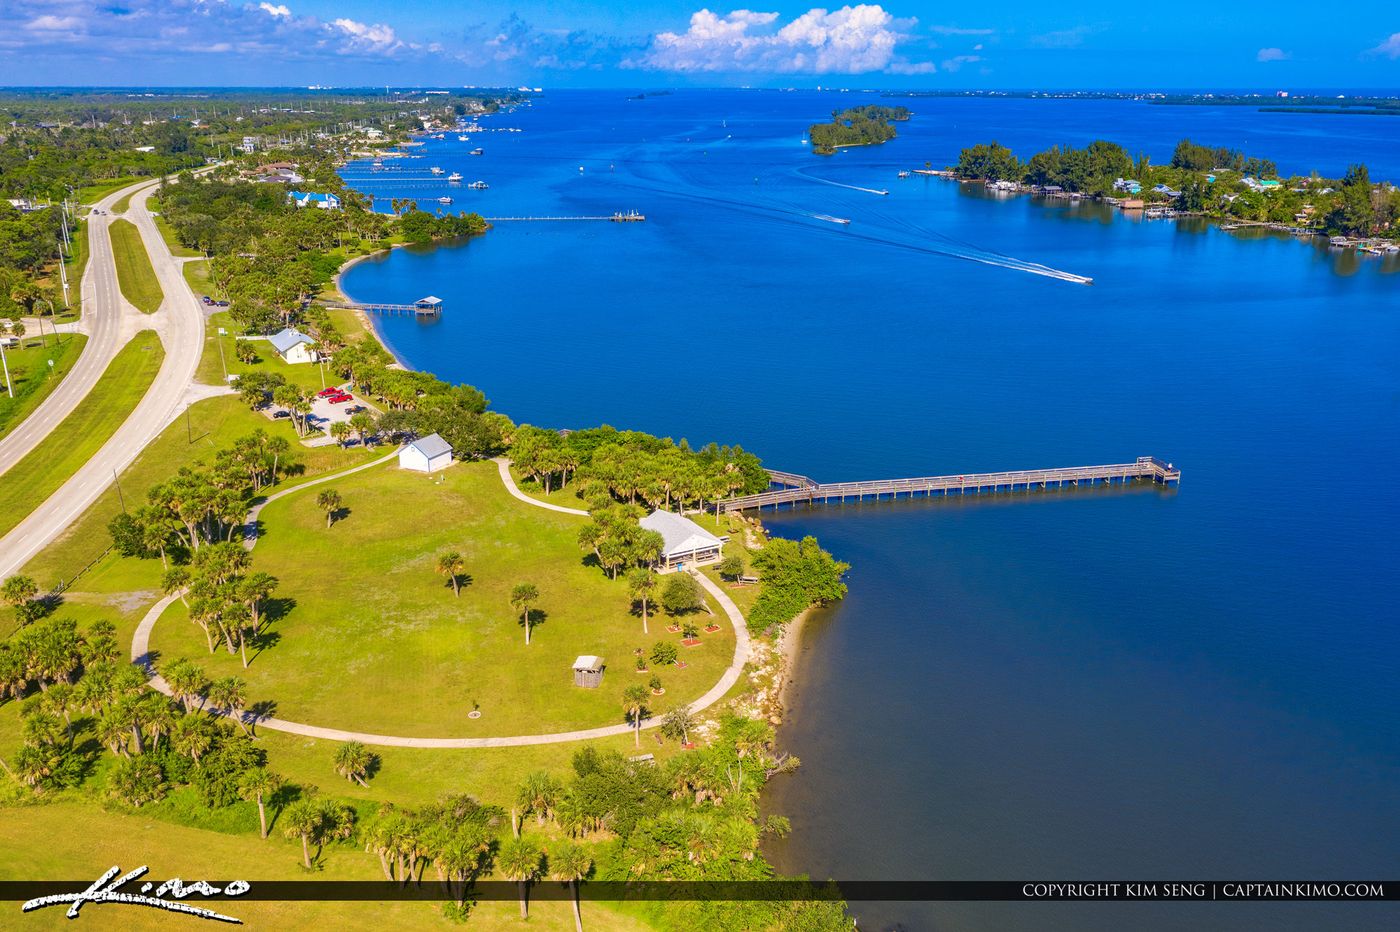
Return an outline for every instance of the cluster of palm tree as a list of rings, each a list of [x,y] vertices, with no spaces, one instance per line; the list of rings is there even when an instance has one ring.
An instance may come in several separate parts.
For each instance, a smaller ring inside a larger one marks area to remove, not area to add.
[[[188,609],[191,621],[203,630],[210,654],[214,652],[217,640],[222,639],[229,653],[239,653],[245,668],[250,664],[246,644],[260,634],[268,617],[266,606],[279,580],[264,571],[250,571],[251,553],[243,546],[233,543],[221,543],[207,546],[196,552],[189,568],[178,566],[168,569],[163,578],[163,587],[167,593],[177,593]]]
[[[252,733],[245,713],[248,707],[247,684],[235,675],[211,680],[200,666],[183,657],[164,664],[160,672],[173,698],[188,715],[200,711],[222,714],[237,723],[246,735]]]
[[[308,870],[314,869],[310,847],[316,845],[318,859],[325,844],[349,838],[354,832],[356,812],[347,804],[308,795],[294,803],[281,813],[285,837],[301,840],[303,855],[303,867]]]
[[[637,522],[646,513],[637,505],[613,503],[591,512],[591,520],[580,528],[578,535],[579,546],[586,552],[592,552],[601,567],[614,579],[623,568],[630,565],[642,567],[652,566],[660,559],[664,546],[664,540],[658,532],[643,529]]]

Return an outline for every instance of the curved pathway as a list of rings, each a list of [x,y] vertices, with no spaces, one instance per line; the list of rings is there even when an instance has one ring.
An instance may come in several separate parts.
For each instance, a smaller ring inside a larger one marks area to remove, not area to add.
[[[632,725],[624,724],[549,734],[471,738],[434,738],[382,735],[323,727],[245,712],[242,717],[248,724],[282,732],[333,741],[358,741],[368,745],[417,748],[484,748],[550,744],[623,735],[633,731]],[[715,685],[688,707],[693,714],[716,704],[739,679],[749,657],[750,642],[745,619],[731,598],[716,584],[703,574],[695,573],[695,577],[726,613],[735,630],[735,657]],[[150,657],[149,640],[152,629],[163,613],[180,596],[172,593],[151,607],[136,628],[132,645],[132,661],[143,665],[151,674],[149,685],[168,696],[172,694],[168,685],[155,671]],[[245,531],[245,546],[251,548],[256,541],[256,521],[261,509],[278,498],[382,464],[396,453],[378,460],[307,482],[274,494],[250,510]],[[498,459],[498,464],[507,488],[518,498],[543,508],[586,516],[586,511],[562,508],[527,497],[516,488],[510,477],[506,460]],[[641,729],[657,728],[663,720],[659,715],[641,720]]]
[[[501,478],[508,492],[514,497],[529,504],[545,509],[561,513],[586,517],[590,514],[585,510],[571,508],[548,503],[527,495],[518,488],[509,470],[509,460],[503,457],[498,457],[493,460],[497,463]]]

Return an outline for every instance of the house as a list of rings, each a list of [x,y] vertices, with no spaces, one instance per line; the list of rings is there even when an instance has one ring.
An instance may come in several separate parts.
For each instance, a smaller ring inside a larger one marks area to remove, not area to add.
[[[1244,185],[1253,191],[1271,191],[1277,189],[1281,186],[1280,181],[1276,180],[1260,180],[1248,175],[1243,180]]]
[[[257,150],[258,144],[258,139],[254,136],[243,136],[241,142],[236,148],[246,154],[250,154]]]
[[[437,432],[408,443],[399,451],[399,462],[400,468],[427,473],[431,473],[445,468],[453,462],[451,445],[437,434]]]
[[[1141,190],[1141,184],[1136,180],[1119,178],[1114,181],[1113,190],[1132,194],[1138,194]]]
[[[330,193],[305,192],[294,190],[288,192],[288,198],[299,208],[311,206],[323,209],[341,209],[341,200],[337,195]]]
[[[643,529],[659,532],[663,539],[661,570],[680,569],[686,565],[701,565],[719,561],[723,541],[694,522],[676,513],[658,509],[638,522]]]
[[[1163,183],[1159,183],[1152,188],[1153,192],[1164,195],[1169,198],[1176,198],[1180,196],[1180,192]]]
[[[288,328],[270,337],[269,341],[283,361],[290,364],[308,363],[316,361],[320,358],[314,349],[315,341],[311,338],[294,329]]]

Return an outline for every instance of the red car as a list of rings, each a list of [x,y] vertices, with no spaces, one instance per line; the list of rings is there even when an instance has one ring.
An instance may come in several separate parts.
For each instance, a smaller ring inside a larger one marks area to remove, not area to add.
[[[323,389],[317,393],[317,397],[327,398],[345,393],[338,387],[329,387]]]
[[[348,402],[353,401],[353,396],[346,394],[332,396],[328,399],[331,404],[342,404]]]

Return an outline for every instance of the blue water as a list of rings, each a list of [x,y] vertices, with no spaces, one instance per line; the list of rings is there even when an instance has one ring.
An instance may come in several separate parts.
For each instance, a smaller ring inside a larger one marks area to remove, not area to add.
[[[853,879],[1385,878],[1400,875],[1400,636],[1397,632],[1400,432],[1400,268],[1271,235],[1245,237],[1198,224],[1132,221],[1097,207],[1002,199],[939,179],[896,179],[896,170],[953,162],[961,145],[994,137],[1022,152],[1105,136],[1163,162],[1180,136],[1273,158],[1286,170],[1336,172],[1364,160],[1375,177],[1400,178],[1400,121],[1119,102],[921,99],[891,144],[821,159],[800,144],[804,126],[861,95],[695,90],[634,102],[622,92],[561,93],[484,124],[524,129],[431,143],[399,176],[423,175],[432,163],[491,183],[488,191],[453,190],[454,206],[493,216],[647,214],[646,223],[505,223],[471,243],[394,253],[351,269],[343,285],[358,300],[406,301],[433,292],[447,301],[440,321],[382,320],[385,340],[412,365],[478,385],[514,419],[558,428],[610,423],[703,442],[741,442],[773,466],[836,480],[1114,462],[1152,453],[1183,467],[1181,489],[799,510],[764,517],[779,534],[814,533],[852,568],[848,600],[808,623],[784,740],[804,766],[776,784],[768,805],[792,817],[794,834],[770,852],[785,870]],[[1369,906],[856,904],[863,928],[1254,928],[1381,927],[1394,912]],[[448,193],[380,176],[358,184],[380,197]],[[1089,287],[1044,274],[1048,269],[1094,278]],[[827,182],[890,191],[877,196]]]

